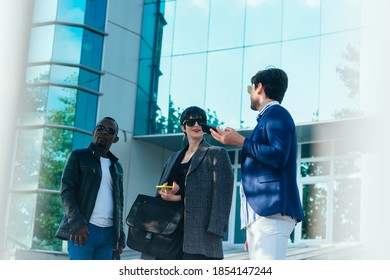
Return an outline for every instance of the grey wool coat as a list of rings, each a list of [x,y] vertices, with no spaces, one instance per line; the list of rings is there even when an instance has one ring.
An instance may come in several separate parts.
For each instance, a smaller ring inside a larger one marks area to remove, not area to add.
[[[234,178],[230,161],[227,151],[221,147],[213,146],[203,140],[200,144],[191,161],[185,180],[185,192],[184,205],[185,209],[184,218],[184,233],[183,252],[190,254],[200,254],[214,258],[224,258],[223,253],[222,240],[227,232],[229,216],[231,207],[234,182]],[[178,151],[169,158],[163,170],[160,180],[160,184],[167,182],[173,167],[181,151]]]

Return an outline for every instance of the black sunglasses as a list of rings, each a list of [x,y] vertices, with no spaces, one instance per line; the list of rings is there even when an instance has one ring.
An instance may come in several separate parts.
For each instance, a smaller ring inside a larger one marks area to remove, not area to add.
[[[183,124],[184,125],[188,125],[186,126],[193,127],[197,121],[198,125],[202,125],[203,123],[203,119],[199,118],[195,118],[197,119],[189,119],[184,121]]]
[[[111,128],[112,127],[107,127],[103,125],[97,125],[95,129],[97,131],[101,131],[105,130],[108,134],[113,135],[116,133],[115,129]]]

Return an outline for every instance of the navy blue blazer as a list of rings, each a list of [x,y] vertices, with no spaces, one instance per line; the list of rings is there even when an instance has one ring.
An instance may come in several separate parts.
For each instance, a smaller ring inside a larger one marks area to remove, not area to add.
[[[242,159],[241,168],[243,189],[248,203],[257,214],[261,216],[268,216],[276,214],[286,215],[295,218],[298,222],[302,221],[304,217],[297,184],[297,141],[295,124],[292,117],[286,109],[278,105],[274,105],[267,109],[259,120],[250,137],[245,139],[242,149]]]

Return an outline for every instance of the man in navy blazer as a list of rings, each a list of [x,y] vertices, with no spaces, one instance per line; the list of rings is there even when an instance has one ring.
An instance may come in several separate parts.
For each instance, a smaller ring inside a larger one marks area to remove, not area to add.
[[[295,124],[289,112],[280,105],[288,86],[288,76],[283,70],[275,68],[269,68],[255,74],[251,79],[252,85],[248,87],[252,110],[260,111],[257,117],[257,125],[247,139],[228,126],[223,132],[219,127],[211,133],[216,140],[224,144],[242,147],[242,157],[241,170],[242,174],[241,195],[241,228],[246,228],[247,236],[245,247],[248,251],[251,259],[285,259],[288,240],[296,224],[304,219],[303,212],[297,182],[297,141]]]

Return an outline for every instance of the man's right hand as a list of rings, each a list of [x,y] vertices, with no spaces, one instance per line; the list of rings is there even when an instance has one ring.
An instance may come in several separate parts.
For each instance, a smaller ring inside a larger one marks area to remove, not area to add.
[[[70,241],[71,241],[77,245],[82,246],[86,241],[88,237],[89,232],[88,227],[89,226],[85,225],[74,233],[70,235]]]

